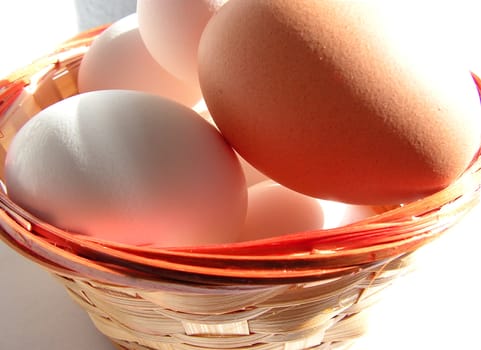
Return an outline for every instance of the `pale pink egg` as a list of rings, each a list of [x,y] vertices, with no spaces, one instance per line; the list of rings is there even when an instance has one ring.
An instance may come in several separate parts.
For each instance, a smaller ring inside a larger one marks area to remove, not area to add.
[[[246,241],[266,238],[295,233],[324,229],[330,229],[348,225],[377,214],[373,207],[365,205],[355,205],[332,201],[323,200],[311,197],[292,190],[277,183],[272,180],[265,180],[248,188],[248,207],[245,225],[239,240]]]
[[[148,50],[157,61],[170,72],[179,78],[194,85],[198,85],[197,70],[197,51],[201,35],[208,21],[213,15],[227,0],[137,0],[137,11],[141,36]]]
[[[244,173],[246,180],[246,185],[249,187],[264,181],[269,180],[271,179],[256,168],[248,162],[241,156],[236,152],[236,154],[238,157]]]
[[[324,222],[323,229],[329,229],[344,226],[378,214],[378,212],[374,207],[367,205],[357,205],[340,202],[324,200],[318,200],[323,209],[324,213]]]
[[[82,59],[78,75],[78,87],[80,92],[110,89],[121,89],[136,90],[151,93],[165,97],[191,107],[201,99],[201,92],[197,86],[183,82],[157,63],[147,50],[140,36],[136,14],[132,14],[116,22],[109,27],[93,41],[91,46]]]
[[[236,152],[236,154],[239,160],[245,175],[247,188],[265,180],[270,180],[270,178],[261,172],[256,168],[248,162],[241,156]],[[206,105],[204,100],[202,98],[193,108],[194,112],[195,111],[210,123],[216,127],[215,123]]]
[[[319,229],[323,229],[324,219],[324,215],[322,207],[317,199],[304,195],[289,189],[271,180],[267,180],[256,184],[248,188],[248,207],[245,225],[239,240],[246,241],[267,238],[292,233]]]

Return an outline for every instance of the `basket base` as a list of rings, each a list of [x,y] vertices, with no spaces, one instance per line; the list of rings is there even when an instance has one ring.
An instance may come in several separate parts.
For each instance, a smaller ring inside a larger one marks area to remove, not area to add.
[[[345,342],[340,342],[320,345],[316,347],[309,347],[304,350],[348,350],[354,345],[354,341],[347,341]],[[111,340],[112,343],[117,350],[151,350],[151,349],[140,347],[136,344],[131,347],[126,347]],[[283,345],[278,348],[272,347],[265,348],[261,347],[258,349],[267,349],[271,350],[282,349],[286,349]],[[231,349],[235,350],[235,348]],[[205,349],[208,350],[208,348]]]
[[[375,305],[382,296],[382,291],[401,275],[411,272],[410,255],[405,255],[345,276],[315,282],[274,285],[237,285],[219,286],[176,284],[165,282],[164,286],[157,289],[146,289],[116,285],[54,273],[57,278],[66,288],[69,295],[88,313],[95,327],[113,343],[118,350],[204,350],[212,349],[293,350],[315,349],[322,350],[347,350],[367,332],[367,319],[371,306]]]

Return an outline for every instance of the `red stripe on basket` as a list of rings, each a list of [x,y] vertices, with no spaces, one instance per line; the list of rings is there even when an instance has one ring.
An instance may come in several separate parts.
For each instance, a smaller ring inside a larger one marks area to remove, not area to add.
[[[21,93],[23,89],[26,84],[22,81],[11,82],[7,80],[2,80],[0,83],[0,116],[4,116],[3,115]]]

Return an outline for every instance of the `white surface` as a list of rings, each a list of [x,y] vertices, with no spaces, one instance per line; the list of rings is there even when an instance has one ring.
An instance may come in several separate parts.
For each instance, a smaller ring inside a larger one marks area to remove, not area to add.
[[[418,270],[408,277],[399,280],[385,293],[382,301],[371,311],[370,332],[354,346],[353,350],[403,350],[450,349],[471,350],[480,348],[478,318],[481,313],[481,288],[479,284],[481,234],[480,230],[481,210],[480,206],[459,227],[419,252]],[[43,270],[0,243],[0,349],[11,350],[91,350],[114,350],[109,342],[97,332],[86,315],[69,298],[61,286]],[[81,26],[77,22],[75,2],[70,0],[14,1],[0,0],[0,41],[2,48],[0,59],[0,72],[1,76],[49,51],[52,47],[76,33]],[[476,9],[478,2],[455,2],[461,6],[455,11],[439,12],[438,2],[423,2],[431,5],[433,13],[443,13],[446,19],[446,30],[456,34],[461,28],[466,35],[459,36],[460,45],[467,50],[466,57],[473,69],[481,72],[480,40],[476,34],[481,32],[476,17],[481,17]],[[105,10],[105,2],[98,0],[104,4],[99,10],[101,17],[111,10]],[[464,16],[464,21],[453,23],[455,15]],[[92,1],[87,1],[90,13],[94,13]],[[114,2],[117,10],[121,1]]]
[[[85,312],[73,303],[62,286],[48,273],[10,249],[0,241],[0,284],[1,288],[0,305],[0,349],[5,350],[108,350],[114,349],[110,342],[96,330]]]
[[[0,0],[0,43],[1,47],[0,64],[0,78],[16,69],[28,64],[33,60],[52,51],[55,46],[79,32],[96,26],[111,22],[135,11],[136,0],[14,0]]]
[[[479,322],[478,317],[481,311],[481,279],[479,273],[481,263],[478,257],[480,253],[480,223],[481,207],[478,206],[457,228],[417,252],[416,269],[412,274],[400,279],[386,291],[381,302],[374,307],[370,315],[369,330],[365,338],[359,341],[351,350],[375,350],[379,349],[400,350],[426,350],[430,349],[445,350],[449,349],[464,350],[480,349]]]

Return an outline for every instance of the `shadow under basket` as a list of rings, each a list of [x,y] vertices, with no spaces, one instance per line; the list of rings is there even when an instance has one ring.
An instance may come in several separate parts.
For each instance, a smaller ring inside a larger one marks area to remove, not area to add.
[[[4,193],[0,192],[0,238],[13,249],[51,272],[66,288],[69,294],[89,315],[96,327],[120,349],[139,350],[166,349],[172,350],[217,349],[346,349],[365,331],[363,319],[367,311],[382,295],[381,291],[396,278],[412,269],[411,253],[452,228],[478,203],[481,180],[480,159],[476,159],[467,171],[451,186],[433,195],[407,205],[381,210],[379,214],[356,223],[335,229],[295,234],[259,241],[223,245],[175,249],[154,249],[101,242],[62,231],[43,222],[16,205]],[[103,26],[83,33],[61,45],[57,50],[0,81],[0,161],[2,165],[11,139],[26,121],[45,107],[77,93],[76,78],[80,61],[94,38],[107,27]],[[472,75],[479,89],[481,80]]]

